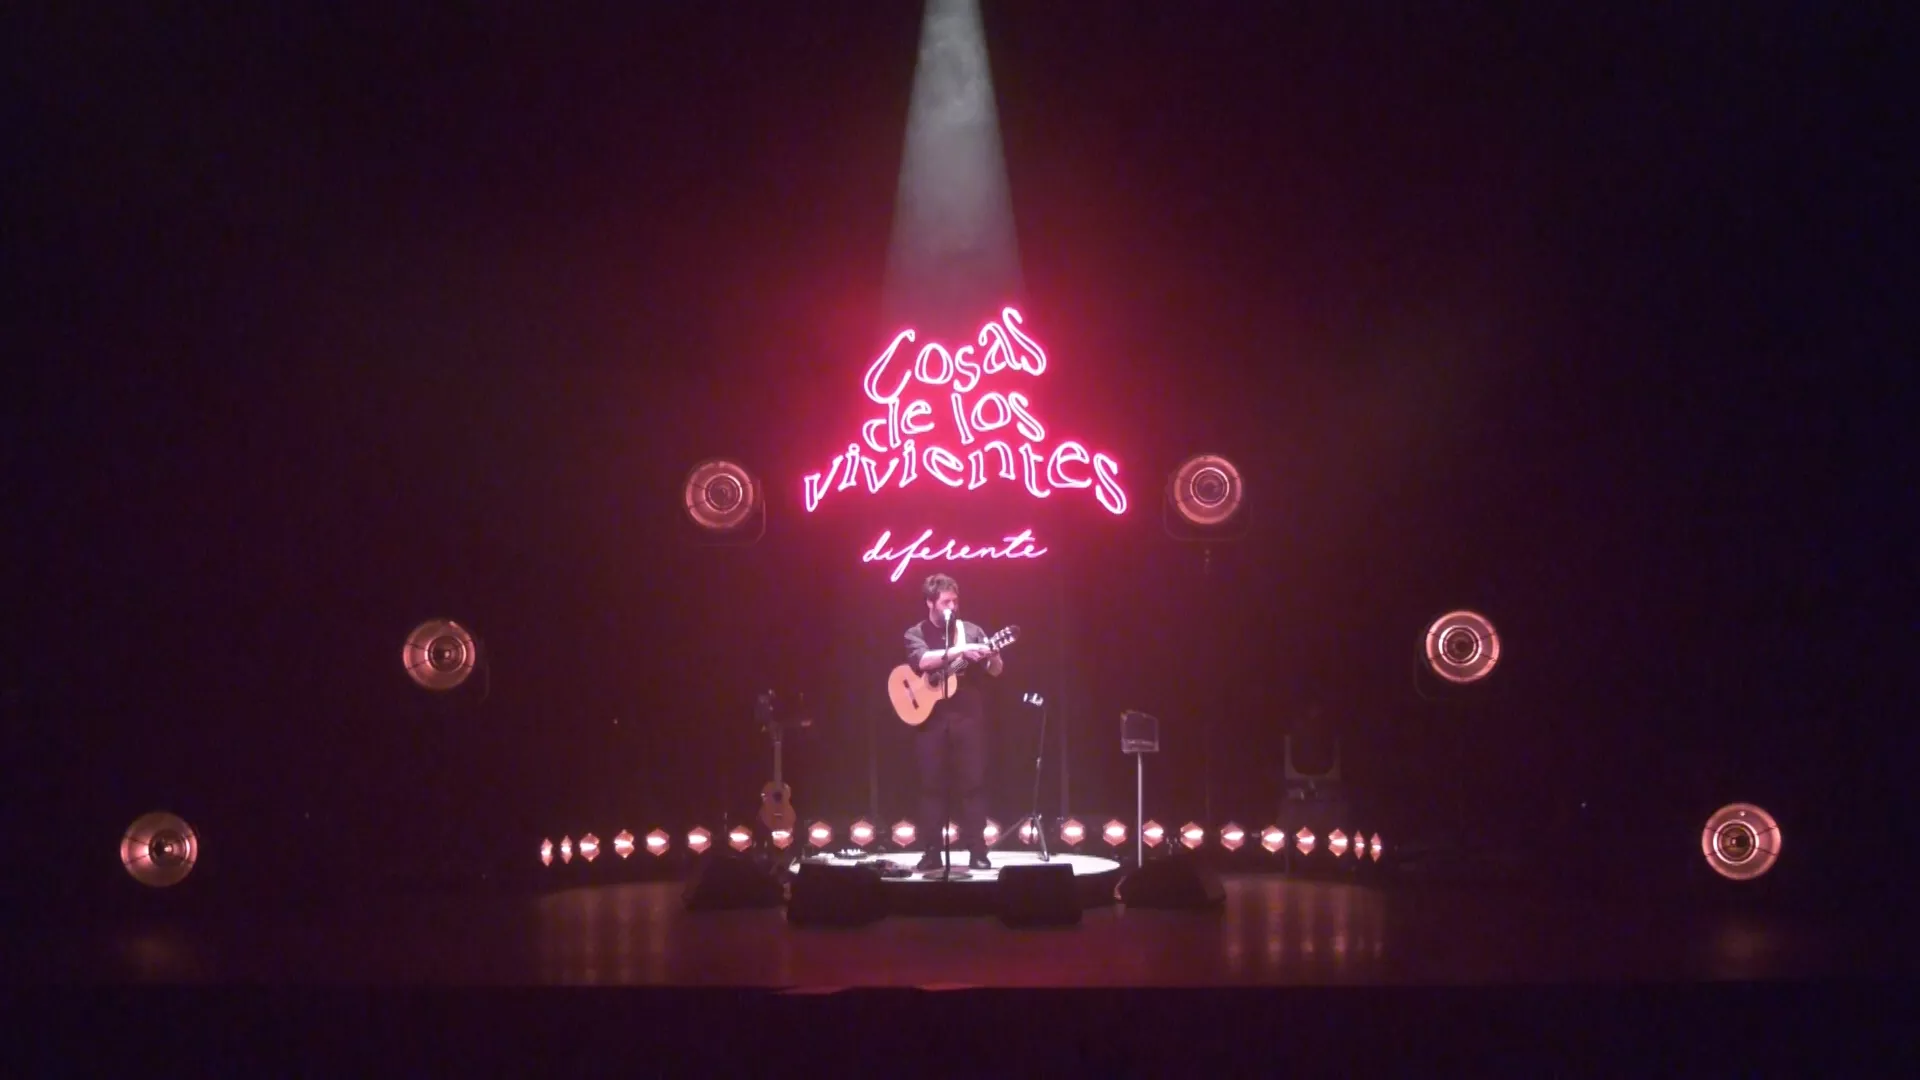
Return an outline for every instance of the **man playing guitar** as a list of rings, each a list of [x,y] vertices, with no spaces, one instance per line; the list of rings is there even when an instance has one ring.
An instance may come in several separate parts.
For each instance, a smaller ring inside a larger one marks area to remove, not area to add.
[[[971,683],[980,669],[997,678],[1004,669],[1004,659],[985,644],[989,637],[980,626],[957,618],[958,582],[949,575],[935,573],[922,586],[928,617],[906,630],[907,666],[915,672],[934,672],[963,662],[956,691],[935,704],[928,720],[915,730],[920,816],[929,845],[915,869],[934,870],[941,866],[941,833],[946,822],[946,771],[953,769],[953,794],[959,803],[957,841],[967,844],[971,869],[991,869],[984,838],[987,735],[982,691]]]

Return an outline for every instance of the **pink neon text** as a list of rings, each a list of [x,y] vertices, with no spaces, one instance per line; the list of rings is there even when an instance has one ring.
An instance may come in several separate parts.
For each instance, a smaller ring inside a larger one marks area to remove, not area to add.
[[[1024,318],[1011,306],[980,330],[975,343],[952,350],[931,341],[914,352],[915,331],[899,333],[868,369],[862,384],[867,397],[886,412],[861,423],[859,441],[850,443],[823,470],[802,477],[805,510],[813,513],[828,494],[861,486],[875,496],[889,485],[906,489],[924,474],[947,487],[972,491],[996,478],[1023,484],[1030,497],[1045,499],[1056,489],[1091,489],[1101,506],[1117,516],[1126,512],[1127,497],[1119,482],[1120,465],[1111,454],[1093,452],[1076,440],[1062,440],[1047,449],[1048,430],[1033,413],[1031,398],[1019,389],[990,389],[968,400],[985,379],[1013,371],[1033,378],[1045,372],[1048,361],[1043,347],[1022,329]],[[904,397],[914,381],[934,389],[945,388],[957,446],[931,441],[939,426],[931,399]]]
[[[888,546],[891,540],[891,530],[883,531],[877,540],[862,556],[862,562],[894,563],[890,580],[898,583],[913,561],[965,560],[986,558],[999,559],[1031,559],[1047,553],[1045,547],[1036,547],[1031,529],[1025,529],[1014,535],[1003,537],[1001,544],[978,547],[965,546],[950,538],[938,546],[930,542],[934,531],[929,527],[912,541],[896,548]]]

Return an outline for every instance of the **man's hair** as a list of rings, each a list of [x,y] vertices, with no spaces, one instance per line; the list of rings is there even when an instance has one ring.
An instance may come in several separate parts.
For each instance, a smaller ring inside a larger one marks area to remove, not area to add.
[[[958,582],[952,577],[943,573],[935,573],[926,578],[923,587],[924,599],[930,602],[937,599],[943,592],[952,591],[957,593],[959,589]]]

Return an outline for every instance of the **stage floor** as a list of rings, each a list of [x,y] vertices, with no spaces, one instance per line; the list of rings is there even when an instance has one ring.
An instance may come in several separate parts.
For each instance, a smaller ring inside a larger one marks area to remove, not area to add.
[[[76,917],[57,929],[14,921],[4,930],[6,981],[11,984],[187,984],[517,986],[714,986],[820,990],[850,987],[1092,987],[1493,985],[1796,979],[1889,975],[1912,970],[1904,934],[1870,922],[1621,898],[1584,900],[1486,887],[1383,887],[1267,875],[1227,876],[1225,907],[1209,912],[1129,911],[1113,905],[1089,909],[1080,925],[1057,929],[1009,929],[993,917],[891,918],[857,929],[792,928],[781,909],[688,913],[677,882],[619,884],[528,895],[373,897],[295,909],[177,910],[115,919]]]

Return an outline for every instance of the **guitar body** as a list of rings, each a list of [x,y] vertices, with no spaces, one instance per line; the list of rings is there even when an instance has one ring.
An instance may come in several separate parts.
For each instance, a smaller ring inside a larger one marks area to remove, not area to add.
[[[767,783],[762,789],[759,819],[769,831],[783,830],[791,832],[795,825],[797,818],[791,799],[792,793],[790,785],[776,781]]]
[[[916,672],[907,665],[901,664],[888,675],[888,693],[896,713],[902,721],[911,726],[919,726],[928,719],[936,702],[952,694],[957,688],[958,676],[937,672]]]
[[[919,672],[903,663],[889,673],[887,681],[888,696],[899,718],[909,726],[916,727],[925,723],[937,702],[953,695],[958,687],[958,673],[968,665],[963,659],[943,668],[928,672]],[[996,652],[1017,640],[1020,631],[1018,625],[1006,627],[983,643]]]

